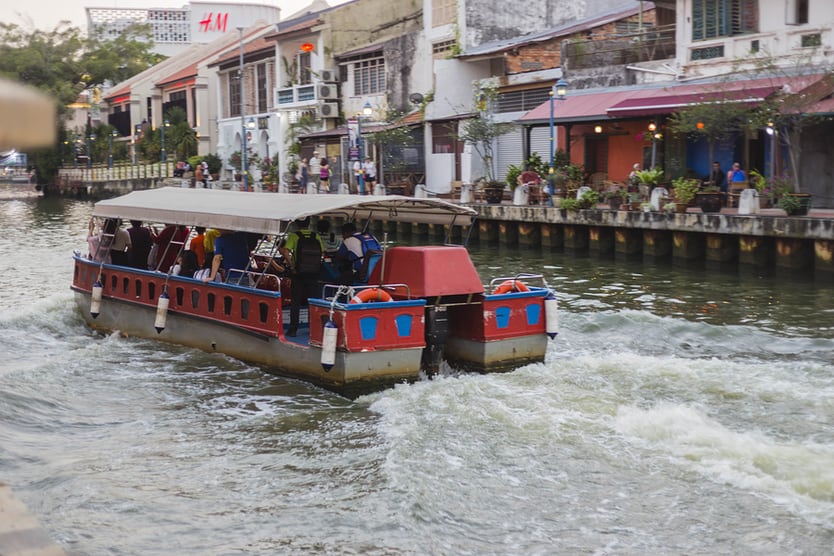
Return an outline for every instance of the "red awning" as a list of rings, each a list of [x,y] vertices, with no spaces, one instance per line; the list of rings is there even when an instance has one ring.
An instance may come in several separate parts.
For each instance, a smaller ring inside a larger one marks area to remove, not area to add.
[[[673,113],[687,106],[698,103],[734,100],[741,102],[759,102],[788,83],[798,90],[819,79],[819,74],[789,78],[785,76],[720,83],[715,82],[692,84],[661,84],[617,89],[569,91],[565,100],[553,102],[553,122],[559,125],[628,118]],[[550,116],[550,101],[547,100],[517,120],[523,124],[535,124],[548,123]]]
[[[577,123],[609,119],[607,108],[634,96],[645,94],[645,89],[635,89],[584,94],[580,93],[568,95],[564,100],[553,100],[553,107],[554,122],[561,124],[568,123]],[[550,99],[530,111],[518,120],[523,124],[540,123],[549,121],[550,115]]]
[[[671,113],[695,104],[701,104],[715,102],[724,102],[759,103],[781,87],[776,85],[769,86],[757,87],[738,90],[717,91],[711,90],[684,94],[675,92],[675,89],[658,91],[655,95],[649,97],[629,98],[611,106],[607,110],[608,115],[612,117],[625,117],[646,116]]]

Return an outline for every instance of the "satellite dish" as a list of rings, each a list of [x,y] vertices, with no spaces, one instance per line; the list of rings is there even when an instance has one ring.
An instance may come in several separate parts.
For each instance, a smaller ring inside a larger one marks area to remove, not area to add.
[[[412,93],[409,97],[409,101],[414,104],[419,104],[423,102],[424,98],[422,94],[418,93]]]

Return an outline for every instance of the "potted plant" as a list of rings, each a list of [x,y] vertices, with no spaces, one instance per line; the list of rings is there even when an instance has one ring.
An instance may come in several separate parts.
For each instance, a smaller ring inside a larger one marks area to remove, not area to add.
[[[707,186],[696,193],[695,197],[697,206],[699,206],[704,213],[719,213],[723,204],[724,195],[717,186]]]
[[[565,210],[572,211],[579,210],[580,204],[579,200],[575,198],[563,198],[560,203],[560,208]]]
[[[599,193],[593,190],[586,191],[577,199],[580,209],[587,209],[594,208],[600,200]]]
[[[773,184],[774,197],[777,199],[776,206],[785,210],[787,214],[792,216],[799,215],[806,215],[811,205],[811,194],[803,193],[796,193],[796,186],[790,179],[782,178],[775,178],[772,180]]]
[[[610,209],[613,210],[618,210],[625,201],[627,194],[624,187],[620,186],[616,186],[614,189],[608,190],[603,193],[603,199],[607,202]]]
[[[758,192],[760,208],[766,208],[771,201],[771,190],[766,179],[762,174],[755,170],[751,170],[748,175],[748,184]]]
[[[693,202],[697,193],[700,189],[701,185],[698,179],[684,177],[680,177],[673,180],[672,181],[673,194],[677,203],[685,207]]]
[[[511,190],[514,191],[518,184],[518,179],[521,174],[523,170],[521,165],[515,166],[517,165],[510,164],[507,168],[505,178]]]
[[[649,186],[650,189],[658,185],[664,174],[663,170],[659,167],[655,167],[650,169],[637,171],[636,174],[638,179],[641,184]]]

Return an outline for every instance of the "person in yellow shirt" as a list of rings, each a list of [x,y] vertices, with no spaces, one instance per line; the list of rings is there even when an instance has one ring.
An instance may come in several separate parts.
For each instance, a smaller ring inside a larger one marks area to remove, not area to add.
[[[215,240],[219,237],[220,233],[218,229],[210,228],[205,231],[203,243],[204,247],[204,261],[211,261],[214,255]]]

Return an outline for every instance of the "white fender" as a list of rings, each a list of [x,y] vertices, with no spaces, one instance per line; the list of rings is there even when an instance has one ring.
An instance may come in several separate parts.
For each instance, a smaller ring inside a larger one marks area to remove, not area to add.
[[[545,313],[546,333],[551,340],[559,333],[558,310],[558,301],[551,291],[545,299]]]
[[[335,358],[338,333],[338,329],[336,325],[332,320],[328,320],[323,327],[322,350],[320,362],[325,372],[329,372],[335,364]]]
[[[161,333],[167,325],[167,314],[170,300],[166,288],[159,297],[154,326],[158,334]]]
[[[90,311],[91,316],[95,319],[99,316],[103,293],[103,285],[98,279],[94,284],[92,288]]]

